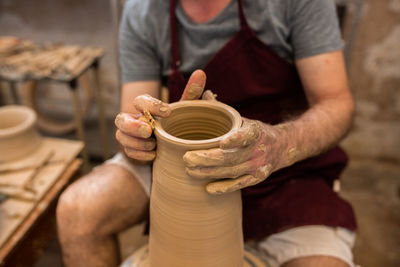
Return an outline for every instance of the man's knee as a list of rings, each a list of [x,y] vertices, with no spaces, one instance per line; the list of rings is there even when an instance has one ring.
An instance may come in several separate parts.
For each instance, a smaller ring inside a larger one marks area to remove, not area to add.
[[[65,231],[69,234],[78,235],[83,235],[92,234],[101,221],[101,210],[93,199],[96,198],[91,190],[85,190],[85,184],[74,183],[63,192],[60,197],[57,206],[57,224],[60,231]],[[80,179],[86,179],[84,177]]]
[[[119,166],[111,165],[102,165],[93,172],[80,179],[67,188],[60,197],[57,208],[57,221],[60,233],[69,232],[73,235],[94,235],[99,236],[112,234],[140,221],[144,216],[148,207],[148,198],[144,190],[140,188],[139,182],[128,172]]]

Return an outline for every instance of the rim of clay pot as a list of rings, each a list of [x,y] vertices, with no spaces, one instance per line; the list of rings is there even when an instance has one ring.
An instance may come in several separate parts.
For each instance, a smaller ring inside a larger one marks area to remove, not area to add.
[[[233,108],[221,102],[216,101],[200,100],[190,100],[186,101],[181,101],[169,104],[172,110],[171,115],[174,110],[181,108],[183,109],[186,107],[190,108],[197,107],[219,111],[225,115],[229,118],[232,124],[230,130],[224,134],[217,137],[208,139],[196,140],[185,139],[174,136],[170,134],[164,129],[162,125],[162,121],[169,118],[158,118],[155,122],[155,135],[159,138],[175,143],[177,145],[198,145],[209,144],[214,142],[218,142],[233,131],[240,128],[242,121],[240,114]]]
[[[0,128],[0,137],[10,137],[19,133],[23,132],[31,127],[35,124],[37,117],[35,112],[31,109],[25,106],[17,105],[7,105],[9,106],[0,107],[0,120],[6,116],[14,116],[17,114],[23,117],[20,121],[15,121],[15,125],[5,128]]]

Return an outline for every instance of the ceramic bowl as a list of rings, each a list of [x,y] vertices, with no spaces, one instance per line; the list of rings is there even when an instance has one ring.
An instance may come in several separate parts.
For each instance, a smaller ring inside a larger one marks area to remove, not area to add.
[[[41,139],[35,127],[37,117],[34,111],[26,106],[10,105],[6,106],[0,107],[0,162],[5,162],[19,159],[32,153],[40,144]]]

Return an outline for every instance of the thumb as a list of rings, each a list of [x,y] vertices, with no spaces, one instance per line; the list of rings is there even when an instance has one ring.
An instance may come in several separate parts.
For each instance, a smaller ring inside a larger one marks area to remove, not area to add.
[[[191,75],[180,100],[192,100],[199,99],[203,92],[205,86],[206,80],[206,74],[201,70],[195,70]]]

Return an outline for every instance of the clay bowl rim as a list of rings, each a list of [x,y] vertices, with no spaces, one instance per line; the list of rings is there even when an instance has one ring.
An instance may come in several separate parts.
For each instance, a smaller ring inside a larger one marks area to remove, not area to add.
[[[7,138],[12,137],[21,133],[29,129],[35,124],[37,117],[36,113],[31,109],[25,106],[19,105],[8,105],[6,106],[0,107],[0,117],[5,113],[9,112],[11,114],[10,115],[14,112],[22,113],[26,116],[22,122],[14,126],[6,128],[0,129],[0,137]]]
[[[184,101],[175,102],[168,105],[174,110],[183,106],[196,107],[204,107],[213,108],[217,110],[221,111],[231,119],[232,124],[231,128],[228,132],[223,135],[214,138],[201,140],[191,140],[179,138],[172,135],[166,132],[160,123],[163,118],[157,118],[155,121],[155,126],[154,130],[156,137],[165,140],[172,142],[178,145],[192,145],[192,146],[208,144],[217,143],[229,134],[235,130],[240,129],[242,122],[241,114],[232,107],[223,103],[218,101],[200,100],[188,100]]]

